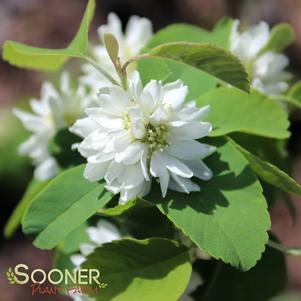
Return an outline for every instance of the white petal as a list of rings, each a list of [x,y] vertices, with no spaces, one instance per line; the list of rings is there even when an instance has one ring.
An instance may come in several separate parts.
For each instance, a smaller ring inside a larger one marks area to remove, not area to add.
[[[143,92],[147,94],[151,95],[152,98],[154,102],[161,100],[162,94],[163,93],[162,86],[162,82],[154,80],[152,80],[144,87]]]
[[[135,101],[139,101],[141,93],[143,89],[142,83],[139,72],[137,71],[133,71],[129,76],[129,90],[130,94],[133,98]]]
[[[71,132],[78,135],[83,138],[89,135],[93,132],[99,129],[99,125],[94,121],[89,118],[84,118],[76,121],[75,123],[70,129]]]
[[[148,118],[149,116],[155,109],[156,104],[150,93],[143,91],[142,91],[139,99],[139,103],[140,109],[144,117]]]
[[[151,174],[155,177],[159,177],[163,175],[166,171],[167,168],[171,173],[174,173],[180,176],[186,177],[188,178],[193,176],[193,174],[191,170],[183,163],[179,160],[171,156],[164,152],[155,152],[152,156],[150,166],[150,170]]]
[[[251,27],[247,30],[241,34],[238,31],[238,27],[239,23],[237,20],[234,24],[232,33],[231,38],[231,51],[241,59],[246,62],[247,61],[253,59],[266,44],[270,37],[269,27],[267,23],[261,22],[257,25]]]
[[[144,150],[143,144],[139,142],[137,142],[129,145],[123,152],[119,153],[117,153],[115,159],[117,163],[123,162],[123,163],[127,165],[130,164],[134,164],[138,162],[141,158],[142,154]]]
[[[80,250],[83,255],[86,256],[91,255],[89,254],[93,253],[94,249],[95,249],[95,245],[86,243],[82,243],[80,246]]]
[[[128,201],[133,199],[137,197],[142,197],[148,193],[150,189],[151,185],[151,182],[146,181],[142,181],[139,185],[129,188],[123,188],[120,193],[119,204],[126,204]]]
[[[75,254],[75,255],[70,256],[70,259],[74,266],[76,267],[80,267],[80,266],[84,261],[85,263],[86,258],[83,256],[79,254]]]
[[[42,83],[41,90],[41,100],[44,101],[50,98],[55,98],[55,99],[59,98],[59,95],[54,87],[50,82],[46,81]]]
[[[198,121],[202,120],[206,118],[210,110],[210,106],[208,105],[201,108],[185,106],[179,111],[178,116],[184,121]]]
[[[109,136],[105,133],[102,132],[98,130],[93,132],[83,140],[80,144],[78,148],[78,150],[83,157],[86,157],[93,156],[101,152],[108,145],[109,141]]]
[[[178,176],[174,174],[171,174],[173,180],[171,179],[169,183],[169,188],[176,191],[183,192],[187,193],[200,191],[200,187],[189,179]]]
[[[122,108],[128,108],[132,103],[131,99],[128,93],[118,86],[113,86],[110,88],[111,104],[112,105],[116,105],[121,107]]]
[[[152,28],[152,24],[149,20],[145,18],[141,18],[137,16],[132,16],[129,20],[127,25],[126,28],[126,34],[125,32],[126,37],[127,45],[131,46],[132,52],[131,50],[131,55],[135,55],[138,54],[141,49],[142,48],[146,45],[148,41],[151,37],[153,33]]]
[[[206,157],[210,154],[214,152],[216,148],[206,144],[200,143],[194,140],[189,141],[179,140],[173,140],[170,147],[166,149],[166,151],[177,158],[187,160],[202,159]]]
[[[121,183],[121,186],[126,189],[128,189],[139,186],[144,180],[144,176],[143,175],[140,164],[135,164],[137,165],[130,165],[126,168],[125,168],[123,172],[118,178],[119,183]]]
[[[30,102],[30,106],[33,112],[37,114],[38,115],[42,116],[46,116],[49,112],[49,108],[45,107],[45,103],[42,102],[34,99],[31,99]]]
[[[122,25],[120,20],[116,14],[114,13],[109,13],[108,16],[108,24],[100,26],[98,29],[98,32],[100,40],[103,41],[103,37],[104,33],[110,33],[114,35],[117,39],[118,40],[122,39],[123,35],[122,30]]]
[[[35,133],[40,133],[44,131],[47,131],[49,126],[48,125],[46,122],[48,121],[43,118],[42,117],[31,114],[15,108],[13,111],[14,115],[20,119],[23,125],[26,129]]]
[[[110,87],[109,94],[107,94],[107,90],[101,90],[99,93],[99,99],[100,105],[104,112],[111,115],[115,115],[121,117],[125,114],[127,109],[133,104],[129,95],[128,92],[124,91],[120,86],[116,86],[114,85]]]
[[[140,118],[133,118],[131,124],[131,131],[133,136],[137,139],[141,139],[145,136],[146,132],[145,125],[142,119]]]
[[[150,117],[149,119],[152,124],[155,125],[159,125],[166,122],[169,118],[170,116],[168,110],[166,110],[166,108],[168,109],[168,107],[159,106]]]
[[[105,176],[105,180],[108,184],[112,184],[115,179],[123,172],[124,168],[124,164],[115,162],[116,161],[112,161],[108,167],[108,168],[107,172]]]
[[[87,108],[85,111],[88,116],[94,121],[98,123],[102,128],[110,130],[114,130],[123,129],[124,125],[123,119],[119,118],[115,118],[114,116],[107,114],[100,108]]]
[[[84,177],[90,181],[93,182],[99,181],[99,180],[103,179],[107,169],[109,163],[107,162],[103,162],[105,163],[87,163],[84,173]]]
[[[124,131],[121,135],[118,135],[114,141],[114,143],[115,151],[118,152],[124,150],[131,142],[132,144],[133,139],[129,132]]]
[[[164,98],[163,102],[170,105],[170,106],[176,110],[178,110],[183,104],[188,93],[188,87],[183,85],[182,81],[178,81],[176,82],[168,85],[167,89],[165,85],[164,94]],[[174,88],[170,87],[174,86]]]
[[[19,154],[24,155],[28,155],[33,159],[39,160],[40,161],[44,159],[45,158],[49,157],[48,146],[47,138],[46,141],[43,136],[39,135],[32,135],[29,139],[22,143],[19,148]]]
[[[182,177],[189,178],[193,176],[193,174],[191,170],[181,161],[172,156],[171,156],[164,152],[163,153],[162,151],[161,156],[163,163],[166,167],[171,173],[171,174],[175,174]]]
[[[159,179],[160,183],[161,190],[163,198],[166,196],[169,183],[169,180],[170,176],[168,171],[167,171],[161,175]]]
[[[145,179],[148,181],[150,180],[148,169],[148,164],[147,162],[148,150],[146,146],[144,148],[144,152],[142,154],[140,164],[141,162],[141,168]]]
[[[60,89],[63,93],[68,95],[69,94],[70,94],[71,87],[70,86],[70,77],[69,73],[65,71],[61,74],[60,83]]]
[[[189,122],[183,123],[171,122],[169,123],[170,127],[170,134],[171,132],[173,138],[179,140],[186,140],[197,139],[202,138],[206,136],[212,131],[212,127],[210,123],[204,122]]]
[[[51,158],[49,158],[41,163],[35,168],[34,175],[36,179],[43,181],[53,178],[57,173],[58,171],[58,167],[57,163],[55,159],[50,157]]]
[[[119,230],[111,223],[108,222],[104,220],[102,220],[97,223],[97,227],[88,227],[87,230],[88,235],[91,241],[97,245],[98,246],[100,246],[105,243],[120,239],[121,237]]]
[[[185,161],[185,163],[192,171],[194,175],[195,176],[202,180],[209,180],[212,178],[213,174],[211,170],[207,167],[205,163],[204,163],[200,160],[196,160],[194,161]]]
[[[106,154],[104,153],[99,153],[95,155],[93,155],[88,157],[87,161],[90,163],[94,164],[95,163],[104,163],[108,161],[110,161],[114,158],[115,154],[113,153]]]
[[[283,70],[284,69],[289,65],[289,61],[287,57],[285,55],[271,52],[267,52],[259,57],[256,61],[254,68],[254,77],[258,77],[268,81],[269,82],[277,81],[282,80],[288,80],[289,78],[288,74],[283,72]],[[283,77],[283,73],[287,76]]]
[[[164,159],[161,152],[156,152],[152,154],[150,165],[150,169],[151,175],[155,177],[159,177],[163,175],[166,171],[166,167],[164,163]]]

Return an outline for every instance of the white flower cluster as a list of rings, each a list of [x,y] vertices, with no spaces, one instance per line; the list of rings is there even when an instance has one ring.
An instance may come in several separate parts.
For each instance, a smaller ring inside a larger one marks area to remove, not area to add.
[[[291,78],[291,74],[283,70],[289,65],[289,60],[285,55],[271,51],[264,51],[264,48],[267,44],[270,38],[270,30],[268,24],[264,22],[261,22],[257,25],[251,27],[247,30],[241,33],[238,30],[240,22],[235,19],[231,36],[231,43],[230,48],[233,54],[240,58],[240,59],[248,71],[251,81],[252,86],[260,91],[270,95],[277,95],[281,94],[287,90],[290,85],[286,82]]]
[[[49,150],[49,143],[54,137],[59,130],[67,127],[73,124],[75,120],[83,115],[84,109],[90,104],[90,100],[86,93],[85,88],[80,85],[75,89],[72,88],[68,73],[62,73],[60,80],[60,89],[56,90],[54,86],[49,82],[43,82],[41,90],[41,96],[40,100],[33,99],[30,101],[31,113],[18,109],[14,109],[14,114],[19,118],[26,129],[32,132],[32,136],[20,146],[19,150],[20,154],[29,156],[36,167],[34,173],[35,178],[42,181],[54,177],[58,171],[58,165],[55,159],[51,154]]]
[[[85,260],[86,257],[92,253],[93,253],[94,249],[106,243],[121,239],[121,235],[119,231],[116,226],[109,222],[105,220],[99,220],[96,225],[96,227],[88,227],[87,232],[90,242],[91,243],[82,243],[80,246],[80,254],[76,254],[71,256],[71,260],[75,267],[79,267]]]
[[[97,93],[100,87],[108,86],[112,84],[104,77],[91,65],[87,64],[82,66],[85,75],[80,78],[77,89],[73,89],[70,83],[69,75],[65,73],[62,74],[60,82],[60,89],[56,90],[52,84],[46,81],[42,84],[40,100],[31,100],[30,104],[33,114],[18,109],[14,109],[14,113],[21,121],[26,129],[33,133],[31,137],[19,147],[20,154],[29,156],[36,167],[34,174],[35,178],[42,181],[54,177],[57,173],[59,168],[55,159],[51,154],[49,150],[49,142],[53,139],[60,129],[66,128],[73,124],[75,120],[82,116],[85,108],[89,107],[97,97]],[[129,21],[124,35],[122,32],[121,20],[112,12],[108,18],[108,24],[99,27],[98,31],[101,41],[104,33],[110,32],[115,35],[119,42],[120,54],[122,60],[126,60],[132,56],[138,54],[141,49],[145,46],[152,34],[152,24],[148,19],[132,16]],[[117,75],[113,65],[103,45],[92,47],[92,52],[99,63],[111,74],[117,78]],[[88,92],[86,87],[91,88]]]
[[[77,269],[81,264],[85,261],[87,256],[93,252],[95,248],[99,247],[106,243],[121,239],[121,235],[119,231],[116,226],[109,222],[104,220],[100,220],[95,227],[88,227],[87,232],[90,242],[91,243],[82,243],[80,246],[80,254],[75,254],[70,257],[71,261]],[[75,301],[91,301],[95,299],[89,297],[83,294],[71,294],[72,299]]]
[[[189,89],[180,81],[163,85],[162,82],[153,80],[143,88],[137,71],[130,80],[128,92],[114,85],[99,92],[99,101],[96,107],[86,109],[87,118],[78,120],[70,130],[84,139],[78,148],[82,156],[86,157],[88,162],[84,174],[89,181],[98,181],[105,178],[107,189],[115,194],[120,193],[120,203],[124,203],[138,196],[142,197],[149,192],[153,177],[159,180],[163,197],[166,195],[168,189],[189,193],[193,191],[199,191],[200,187],[190,180],[194,176],[204,180],[209,180],[212,176],[212,172],[201,160],[215,151],[214,147],[195,141],[206,136],[212,131],[211,123],[200,121],[207,116],[210,107],[197,108],[194,103],[184,104]]]

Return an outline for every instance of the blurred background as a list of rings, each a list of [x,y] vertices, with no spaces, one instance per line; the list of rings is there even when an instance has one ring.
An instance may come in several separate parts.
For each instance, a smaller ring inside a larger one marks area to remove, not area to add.
[[[96,38],[96,30],[99,25],[105,23],[107,14],[112,11],[118,14],[125,24],[131,14],[148,17],[153,23],[155,31],[173,22],[185,22],[199,25],[209,29],[223,16],[229,16],[241,19],[251,24],[263,19],[271,25],[281,22],[288,22],[295,28],[297,40],[287,51],[291,64],[291,68],[294,73],[301,75],[301,0],[163,0],[97,0],[97,9],[91,30],[91,36]],[[48,76],[37,72],[17,69],[0,60],[0,174],[1,196],[1,233],[4,225],[21,196],[31,176],[32,171],[29,162],[25,159],[17,156],[17,147],[21,141],[25,140],[26,134],[18,122],[11,116],[11,107],[17,102],[23,101],[30,96],[39,96],[40,83]],[[64,47],[70,41],[78,27],[86,4],[86,0],[0,0],[0,46],[7,39],[15,40],[37,46],[56,48]],[[51,268],[52,253],[33,248],[30,241],[19,232],[10,240],[1,239],[0,248],[0,301],[55,300],[69,300],[60,296],[52,297],[42,296],[32,297],[29,288],[11,286],[2,280],[8,267],[20,263],[25,263],[33,267]],[[281,202],[272,209],[273,230],[283,244],[290,246],[301,246],[301,200],[295,198],[294,202],[299,213],[299,218],[293,222],[287,209]],[[301,184],[301,124],[297,119],[292,122],[292,134],[289,149],[294,159],[294,177]],[[289,281],[287,291],[301,293],[301,258],[287,258]],[[293,300],[301,300],[300,296]]]

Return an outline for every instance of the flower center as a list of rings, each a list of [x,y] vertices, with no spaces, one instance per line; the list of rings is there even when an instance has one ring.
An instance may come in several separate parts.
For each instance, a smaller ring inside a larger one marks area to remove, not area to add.
[[[127,130],[129,130],[131,126],[131,118],[128,112],[127,111],[124,115],[123,120],[124,124],[124,128]]]
[[[150,154],[156,151],[163,151],[165,148],[169,146],[168,140],[169,132],[168,134],[168,129],[166,125],[161,125],[155,126],[151,124],[147,124],[149,125],[146,128],[146,135],[143,140],[143,142],[148,144],[149,148]]]
[[[66,124],[68,126],[74,124],[74,123],[77,119],[77,115],[76,115],[71,112],[67,112],[62,115],[63,120]]]

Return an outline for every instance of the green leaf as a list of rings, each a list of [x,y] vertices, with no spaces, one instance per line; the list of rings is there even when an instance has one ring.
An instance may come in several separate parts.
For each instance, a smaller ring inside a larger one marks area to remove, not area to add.
[[[207,43],[211,43],[212,41],[211,33],[199,27],[187,24],[172,24],[160,30],[156,33],[154,35],[147,44],[147,48],[153,48],[159,45],[166,44],[164,43],[178,42],[182,41],[183,42]]]
[[[258,177],[270,184],[284,191],[295,194],[301,196],[301,186],[293,179],[287,174],[274,165],[261,159],[261,158],[254,155],[233,141],[232,139],[228,138],[231,143],[240,151],[249,162],[251,167]]]
[[[34,245],[39,248],[44,249],[50,249],[56,246],[74,229],[83,223],[100,209],[107,204],[112,197],[112,194],[106,191],[104,187],[104,183],[91,183],[83,178],[84,165],[81,165],[64,172],[51,181],[34,199],[24,216],[22,223],[23,231],[26,235],[35,235]]]
[[[281,52],[295,40],[295,35],[294,30],[292,26],[286,23],[282,23],[273,27],[272,31],[271,32],[270,38],[267,44],[261,51],[261,53],[268,51],[270,51]]]
[[[282,140],[252,135],[245,133],[233,133],[229,136],[238,144],[253,154],[271,163],[281,169],[287,173],[291,173],[292,165],[291,159],[287,155],[288,140]]]
[[[170,61],[168,64],[170,72],[170,76],[167,78],[167,82],[172,82],[181,79],[184,83],[189,89],[189,93],[186,98],[191,100],[211,90],[216,87],[217,83],[217,79],[202,71],[186,65],[180,64],[176,62]]]
[[[112,208],[105,208],[98,211],[99,215],[100,214],[111,216],[116,216],[121,215],[130,209],[137,204],[139,200],[137,199],[133,199],[135,200],[132,200],[123,205],[120,205],[120,204]]]
[[[88,34],[89,26],[93,16],[95,8],[95,0],[89,0],[86,10],[79,29],[74,38],[66,49],[51,49],[35,47],[12,41],[5,41],[3,48],[3,59],[13,65],[23,68],[28,68],[47,71],[54,71],[58,69],[71,57],[84,57],[88,49]]]
[[[160,80],[164,82],[171,82],[175,81],[179,79],[183,81],[184,84],[188,86],[189,92],[187,99],[194,99],[199,96],[205,93],[214,88],[217,84],[217,80],[212,76],[192,67],[175,62],[162,59],[158,58],[148,58],[142,60],[138,62],[138,69],[145,86],[151,79]]]
[[[101,282],[109,284],[106,288],[101,290],[96,297],[96,300],[107,301],[151,301],[155,300],[160,301],[175,301],[181,296],[188,283],[191,272],[191,264],[187,248],[174,241],[160,238],[153,238],[144,240],[125,239],[106,244],[101,247],[96,249],[92,254],[87,257],[87,261],[81,267],[99,269],[101,272]]]
[[[280,169],[290,175],[292,168],[292,159],[287,156],[287,140],[281,140],[266,138],[258,136],[251,136],[247,134],[240,133],[230,134],[231,139],[232,139],[239,145],[254,155],[259,157],[264,160],[276,166]],[[264,190],[264,196],[266,197],[268,204],[270,208],[277,202],[283,202],[288,209],[291,214],[293,221],[296,219],[296,211],[293,203],[291,199],[290,195],[276,187],[264,181],[261,182]]]
[[[162,198],[159,188],[155,187],[145,199],[157,205],[161,211],[199,247],[214,258],[219,259],[243,270],[248,270],[256,264],[265,248],[268,238],[267,232],[271,226],[266,202],[262,194],[262,187],[253,173],[247,161],[237,149],[224,139],[208,139],[209,144],[217,146],[217,152],[207,159],[206,163],[213,172],[214,176],[209,182],[198,181],[202,191],[196,193],[186,194],[169,191],[166,198]]]
[[[253,90],[250,94],[247,94],[235,89],[228,87],[221,87],[223,88],[216,89],[201,96],[197,101],[198,106],[210,105],[210,110],[207,120],[213,124],[213,130],[210,136],[219,136],[234,132],[243,132],[260,136],[283,139],[289,137],[289,131],[287,130],[289,126],[288,117],[287,113],[277,105],[275,101],[267,96]]]
[[[230,36],[232,32],[233,24],[233,19],[229,17],[224,17],[218,21],[213,30],[213,35],[214,39],[213,39],[212,43],[214,43],[221,47],[228,49],[230,48]]]
[[[176,230],[172,222],[164,215],[159,211],[157,207],[144,200],[140,200],[137,204],[126,211],[123,214],[119,219],[127,230],[126,232],[131,234],[131,236],[137,239],[146,239],[150,237],[159,237],[171,239],[174,239]]]
[[[70,254],[66,254],[61,251],[62,250],[57,249],[55,252],[53,259],[53,265],[55,269],[59,269],[61,271],[67,270],[71,273],[72,273],[75,267],[71,261],[70,256]],[[57,286],[62,289],[66,292],[67,289],[74,286],[74,282],[73,284],[69,277],[67,280],[67,284],[66,284],[63,282],[59,283]],[[57,280],[59,279],[54,279],[54,281]]]
[[[62,253],[66,254],[70,254],[78,251],[81,244],[84,243],[89,243],[90,241],[89,237],[87,233],[87,223],[83,223],[69,233],[67,237],[62,241],[58,248]]]
[[[253,269],[247,272],[241,272],[219,262],[215,268],[215,274],[210,277],[214,277],[214,282],[210,288],[207,283],[205,288],[205,294],[202,299],[202,301],[211,301],[224,300],[225,296],[227,296],[227,300],[236,301],[266,301],[280,292],[285,289],[287,277],[285,259],[282,253],[268,248],[261,259]],[[206,268],[206,265],[210,265],[210,263],[203,262],[200,267],[201,270]],[[210,279],[205,278],[203,282],[210,283]]]
[[[237,58],[227,51],[211,44],[203,44],[187,42],[175,42],[161,45],[154,48],[149,52],[151,57],[156,57],[169,60],[176,62],[185,64],[200,70],[204,71],[213,76],[242,90],[249,91],[250,86],[249,85],[248,76],[243,66]]]
[[[107,51],[113,64],[116,65],[117,57],[118,59],[119,47],[118,42],[114,36],[113,34],[105,33],[104,36],[104,43]]]
[[[289,91],[289,95],[300,102],[301,104],[301,81],[299,81],[293,85]]]
[[[164,81],[167,80],[171,73],[171,71],[167,64],[168,63],[163,60],[158,58],[148,58],[137,62],[139,63],[138,64],[138,68],[143,84],[145,85],[150,81],[153,79],[156,80],[160,80]]]
[[[24,195],[19,203],[13,212],[6,225],[4,229],[4,236],[7,238],[11,237],[20,225],[24,213],[32,201],[33,197],[43,189],[48,183],[48,181],[42,182],[36,180],[32,180],[26,190]]]
[[[176,62],[160,59],[149,58],[138,62],[138,68],[143,80],[144,84],[148,83],[152,79],[162,80],[167,82],[171,82],[180,79],[189,87],[189,92],[188,99],[192,99],[210,90],[215,87],[217,83],[217,79],[202,71],[186,65],[180,64]],[[195,26],[184,24],[173,24],[157,32],[151,39],[143,52],[147,52],[147,50],[159,45],[170,42],[176,42],[180,41],[202,43],[212,43],[225,48],[227,47],[232,26],[232,20],[222,19],[211,33]]]
[[[149,42],[146,48],[153,48],[159,45],[172,42],[177,42],[181,41],[184,42],[207,43],[211,43],[224,48],[227,48],[230,38],[232,27],[233,21],[229,18],[222,18],[217,24],[211,32],[196,26],[185,24],[173,24],[166,27],[155,33]]]

